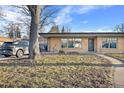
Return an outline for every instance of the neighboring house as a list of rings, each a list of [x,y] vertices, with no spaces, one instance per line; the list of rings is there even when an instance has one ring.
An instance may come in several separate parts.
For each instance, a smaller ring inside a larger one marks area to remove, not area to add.
[[[41,36],[38,36],[38,38],[39,44],[46,45],[47,43],[47,39]],[[23,36],[22,39],[25,40],[29,40],[29,36]]]
[[[47,38],[48,50],[49,51],[55,52],[59,52],[61,50],[65,52],[75,52],[84,53],[89,52],[106,53],[124,53],[124,32],[95,32],[95,33],[93,32],[89,33],[91,32],[86,33],[88,32],[76,33],[60,33],[57,31],[58,32],[50,33],[40,33],[40,35],[46,38]]]
[[[13,40],[13,39],[5,37],[0,36],[0,46],[5,42],[12,42]]]
[[[5,42],[12,42],[15,40],[12,38],[4,37],[0,36],[0,46]],[[22,39],[20,38],[15,38],[17,39],[14,41],[20,40]]]

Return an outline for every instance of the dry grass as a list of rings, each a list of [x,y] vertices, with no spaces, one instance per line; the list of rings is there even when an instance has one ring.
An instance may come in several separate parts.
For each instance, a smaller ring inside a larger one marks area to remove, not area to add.
[[[39,57],[38,57],[35,64],[30,63],[30,62],[28,59],[24,60],[2,61],[0,64],[0,87],[51,87],[64,87],[68,88],[77,87],[112,87],[112,81],[111,68],[111,64],[109,61],[102,58],[98,57],[94,55],[47,55]],[[110,66],[108,66],[104,64],[108,64]]]
[[[85,55],[86,54],[82,55],[46,55],[42,56],[42,59],[41,56],[36,58],[38,64],[39,63],[67,63],[65,64],[72,63],[82,63],[83,65],[83,63],[98,64],[110,64],[112,63],[107,60],[102,58],[95,55],[89,55],[91,54],[87,55],[89,54]]]

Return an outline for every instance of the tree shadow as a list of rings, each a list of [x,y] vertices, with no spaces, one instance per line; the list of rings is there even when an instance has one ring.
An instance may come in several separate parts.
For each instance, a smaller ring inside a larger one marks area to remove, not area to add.
[[[103,64],[89,63],[43,63],[41,64],[37,64],[37,66],[92,66],[105,67],[113,67],[111,66],[118,67],[124,67],[124,64]]]
[[[28,67],[41,66],[92,66],[105,67],[113,67],[111,66],[120,67],[124,67],[124,65],[120,64],[115,65],[117,64],[112,65],[114,64],[103,64],[89,63],[41,63],[27,62],[21,62],[17,63],[19,62],[13,63],[15,62],[10,63],[6,63],[2,62],[4,63],[0,63],[0,66],[3,66],[1,67],[6,66],[11,67],[12,66],[16,66],[14,67],[19,66],[26,67],[24,66]]]
[[[113,67],[111,66],[118,67],[124,67],[124,64],[112,64],[108,63],[110,64],[106,63],[102,64],[104,63],[100,64],[94,63],[72,63],[74,62],[66,63],[59,63],[61,62],[56,63],[48,62],[50,63],[46,63],[40,62],[42,63],[36,63],[33,61],[27,58],[20,58],[22,59],[17,59],[5,60],[5,64],[4,61],[0,61],[0,65],[1,67],[4,66],[2,67],[7,66],[9,67],[14,66],[19,66],[26,67],[27,65],[27,67],[42,66],[91,66],[106,67]],[[124,63],[124,60],[123,61]]]
[[[36,64],[39,66],[96,66],[107,67],[111,67],[113,65],[111,64],[102,64],[88,63],[44,63],[40,64]]]

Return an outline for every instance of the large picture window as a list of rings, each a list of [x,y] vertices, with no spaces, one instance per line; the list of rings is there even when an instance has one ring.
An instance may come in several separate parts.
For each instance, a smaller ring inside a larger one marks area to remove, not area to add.
[[[61,47],[62,48],[81,48],[82,46],[82,40],[79,38],[68,38],[64,39],[61,39],[61,44],[62,42]]]
[[[102,42],[102,48],[117,48],[117,38],[104,38]]]
[[[68,44],[68,48],[75,48],[75,43],[74,39],[68,39],[68,43],[66,44]]]
[[[67,39],[61,39],[62,45],[61,43],[61,48],[67,48]]]

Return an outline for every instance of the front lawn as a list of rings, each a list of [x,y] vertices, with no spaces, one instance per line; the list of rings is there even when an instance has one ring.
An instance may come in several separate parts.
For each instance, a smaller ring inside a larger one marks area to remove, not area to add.
[[[65,88],[80,87],[82,88],[87,87],[113,87],[113,80],[112,75],[111,64],[108,60],[98,57],[94,55],[45,55],[37,58],[37,63],[34,64],[34,63],[27,59],[19,60],[1,61],[0,64],[0,87],[41,87],[39,88],[46,87],[57,87],[62,88],[67,87]]]

